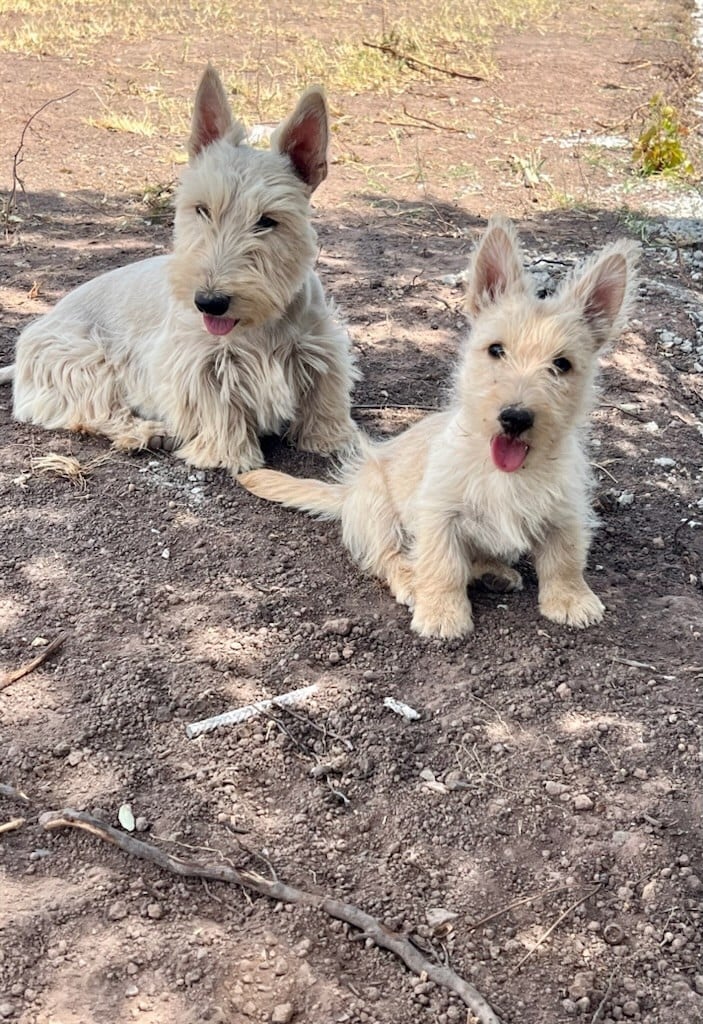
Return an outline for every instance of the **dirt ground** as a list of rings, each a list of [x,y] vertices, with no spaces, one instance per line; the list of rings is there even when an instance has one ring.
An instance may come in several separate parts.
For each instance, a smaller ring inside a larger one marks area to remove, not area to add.
[[[480,990],[505,1024],[635,1021],[686,1024],[703,1021],[702,647],[703,617],[703,202],[695,185],[638,179],[629,160],[651,96],[663,91],[696,128],[697,71],[688,47],[690,6],[682,1],[595,5],[563,2],[540,25],[501,33],[493,73],[481,82],[416,68],[395,91],[330,93],[335,125],[331,174],[314,199],[322,279],[347,319],[364,378],[355,395],[357,421],[374,434],[393,434],[443,401],[466,324],[457,276],[486,217],[499,209],[516,218],[534,271],[547,288],[577,259],[621,234],[643,240],[642,286],[632,329],[605,360],[592,440],[599,528],[587,577],[608,608],[603,624],[580,633],[539,617],[534,573],[517,595],[473,594],[477,630],[465,642],[422,641],[410,633],[408,613],[345,557],[336,528],[256,501],[222,472],[193,472],[172,457],[115,455],[103,440],[49,433],[12,422],[10,387],[0,388],[0,672],[22,666],[61,632],[64,646],[38,669],[0,689],[0,782],[27,792],[28,805],[0,794],[0,826],[20,816],[25,823],[0,834],[0,1019],[27,1024],[197,1023],[447,1024],[472,1020],[461,1000],[319,910],[278,903],[235,886],[182,879],[80,832],[42,829],[41,813],[73,806],[115,826],[125,803],[136,819],[135,836],[181,857],[229,863],[348,901],[411,938],[431,962],[446,963]],[[86,59],[8,51],[0,55],[0,146],[6,237],[0,256],[0,365],[10,361],[18,330],[74,285],[110,267],[162,251],[170,244],[168,197],[184,126],[141,137],[88,125],[106,99],[130,114],[135,93],[156,81],[186,102],[208,57],[223,71],[245,60],[247,41],[203,36],[185,48],[179,36],[99,48]],[[319,691],[293,713],[278,711],[189,740],[187,723],[314,682]],[[49,453],[75,456],[86,469],[83,482],[39,472],[36,459]],[[323,473],[326,463],[270,442],[270,463]],[[407,722],[382,704],[387,695],[412,705],[421,717]],[[311,17],[299,30],[330,38],[335,24]],[[11,195],[13,154],[24,188]],[[146,57],[159,48],[160,73]]]

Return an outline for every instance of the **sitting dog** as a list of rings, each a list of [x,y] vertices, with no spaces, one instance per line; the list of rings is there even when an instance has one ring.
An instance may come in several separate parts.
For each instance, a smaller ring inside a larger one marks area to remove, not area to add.
[[[244,487],[259,496],[330,519],[341,520],[344,543],[364,570],[385,580],[398,601],[413,608],[412,629],[424,637],[458,638],[474,629],[466,585],[489,574],[501,589],[519,589],[523,581],[510,564],[527,551],[533,555],[539,583],[539,607],[544,617],[581,628],[600,621],[605,608],[583,579],[593,520],[589,501],[590,473],[584,444],[600,352],[624,327],[634,283],[637,245],[623,240],[611,244],[572,274],[551,297],[540,299],[523,267],[518,240],[511,222],[498,218],[491,220],[473,255],[466,298],[473,327],[458,369],[452,401],[446,410],[430,415],[392,440],[376,443],[363,439],[360,454],[347,460],[334,483],[298,479],[270,470],[257,470],[238,477]]]
[[[246,146],[244,125],[233,120],[221,80],[209,65],[198,87],[189,144],[190,161],[177,191],[174,252],[110,271],[70,292],[53,310],[26,328],[18,340],[15,365],[0,371],[0,381],[14,380],[14,414],[17,419],[46,427],[103,434],[123,449],[178,446],[176,455],[199,468],[225,467],[234,474],[264,464],[258,437],[286,429],[301,449],[327,452],[352,445],[358,432],[350,417],[350,390],[356,377],[347,331],[336,322],[313,267],[317,255],[316,238],[310,222],[309,197],[327,174],[328,115],[323,92],[313,88],[303,95],[292,115],[274,132],[270,151]]]

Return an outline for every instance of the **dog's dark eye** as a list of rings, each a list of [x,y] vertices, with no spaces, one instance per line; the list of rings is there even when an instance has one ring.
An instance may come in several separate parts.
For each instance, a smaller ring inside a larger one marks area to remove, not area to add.
[[[275,228],[278,224],[278,221],[266,215],[262,215],[256,223],[254,230],[258,232],[261,232]]]
[[[505,355],[505,351],[501,343],[495,343],[490,345],[487,350],[490,357],[496,359],[501,359]]]
[[[202,204],[195,205],[195,211],[197,215],[205,220],[210,221],[211,219],[211,213],[209,209],[206,205]]]
[[[565,374],[572,368],[572,364],[566,357],[557,357],[553,362],[553,366],[559,374]]]

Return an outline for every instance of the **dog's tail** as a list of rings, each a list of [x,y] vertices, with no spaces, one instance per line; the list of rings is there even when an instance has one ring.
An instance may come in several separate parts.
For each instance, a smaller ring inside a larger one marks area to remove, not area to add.
[[[9,383],[14,379],[15,371],[15,365],[13,364],[6,367],[0,367],[0,384]]]
[[[308,478],[297,478],[278,471],[263,469],[240,474],[237,479],[247,490],[258,496],[288,507],[297,508],[328,519],[338,519],[341,515],[346,489],[343,484],[329,483]]]

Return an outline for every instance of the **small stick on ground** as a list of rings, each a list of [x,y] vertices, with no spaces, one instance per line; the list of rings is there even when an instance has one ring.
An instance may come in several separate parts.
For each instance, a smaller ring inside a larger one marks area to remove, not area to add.
[[[32,672],[40,666],[62,646],[67,637],[67,633],[61,633],[44,648],[35,658],[14,670],[7,671],[0,674],[0,691],[15,682],[24,676]]]
[[[29,804],[30,800],[27,794],[13,786],[5,783],[0,783],[0,796],[15,800],[22,803]]]
[[[4,823],[0,824],[0,834],[16,830],[20,828],[26,823],[26,819],[21,817],[19,818],[12,819]]]
[[[49,99],[33,112],[25,123],[22,130],[18,146],[13,156],[12,175],[12,186],[6,202],[4,213],[4,224],[6,235],[9,231],[10,218],[13,212],[18,188],[24,193],[24,185],[19,176],[18,169],[22,161],[22,152],[27,132],[32,123],[40,113],[52,104],[60,102],[74,95],[79,90],[75,89],[62,96]]]
[[[560,924],[578,907],[589,899],[603,888],[602,885],[598,885],[566,909],[541,936],[534,945],[517,964],[516,970],[519,970],[527,960],[549,937]]]
[[[502,908],[482,918],[473,924],[469,925],[469,930],[475,930],[504,915],[515,909],[551,895],[557,894],[565,891],[566,887],[561,886],[555,888],[523,897],[514,901]]]
[[[616,967],[611,974],[608,983],[607,988],[602,998],[591,1019],[591,1024],[596,1024],[600,1020],[609,997],[612,991],[615,978],[618,972]]]
[[[414,974],[422,975],[455,993],[482,1024],[501,1024],[500,1020],[483,996],[471,985],[450,968],[432,963],[405,937],[352,904],[291,886],[279,880],[270,880],[255,872],[220,863],[202,864],[176,857],[101,822],[89,814],[70,809],[47,813],[41,815],[40,822],[46,830],[68,827],[78,828],[115,845],[128,854],[153,863],[165,870],[181,876],[235,884],[279,902],[317,908],[335,919],[345,922],[358,929],[379,947],[394,953]]]
[[[479,82],[485,81],[485,77],[480,75],[462,72],[451,69],[444,68],[420,60],[410,55],[404,54],[388,44],[375,44],[367,41],[363,41],[364,46],[374,49],[403,61],[415,69],[428,69],[451,77],[464,79]]]
[[[282,707],[303,700],[317,691],[319,684],[310,684],[310,685],[282,694],[274,698],[267,698],[218,715],[186,725],[186,734],[189,739],[194,739],[221,726],[238,724],[266,711],[271,708]]]

